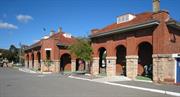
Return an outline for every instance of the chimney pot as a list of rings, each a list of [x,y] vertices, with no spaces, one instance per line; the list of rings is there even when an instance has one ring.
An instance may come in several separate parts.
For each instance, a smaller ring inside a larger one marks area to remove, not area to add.
[[[100,29],[92,29],[91,32],[93,34],[97,33],[99,30]]]
[[[58,32],[62,32],[62,27],[59,27],[58,30]]]
[[[50,32],[50,36],[52,36],[55,32],[56,31],[52,30]]]
[[[157,12],[160,11],[160,0],[153,0],[153,12]]]

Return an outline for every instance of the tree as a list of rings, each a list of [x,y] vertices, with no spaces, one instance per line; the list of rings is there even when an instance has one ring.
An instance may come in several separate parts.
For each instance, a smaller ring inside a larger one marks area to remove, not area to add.
[[[18,49],[13,45],[11,45],[9,49],[8,60],[11,61],[16,62],[14,63],[18,62],[19,57],[18,54]]]
[[[19,49],[18,49],[13,45],[11,45],[8,51],[8,49],[0,49],[0,54],[1,52],[0,58],[3,59],[8,58],[6,59],[10,62],[14,61],[13,62],[17,63],[19,58],[18,51],[19,53]]]
[[[92,49],[90,43],[87,39],[83,38],[81,38],[77,39],[77,41],[75,43],[68,47],[68,49],[69,49],[71,54],[75,54],[77,58],[79,58],[85,61],[90,61],[92,57],[91,58]]]
[[[16,53],[17,52],[17,48],[13,45],[11,45],[9,49],[10,52],[12,53]]]
[[[67,48],[70,50],[70,53],[76,55],[76,57],[80,59],[89,63],[90,63],[90,62],[92,58],[91,53],[92,55],[92,49],[90,43],[90,41],[88,39],[84,38],[78,38],[76,42]]]

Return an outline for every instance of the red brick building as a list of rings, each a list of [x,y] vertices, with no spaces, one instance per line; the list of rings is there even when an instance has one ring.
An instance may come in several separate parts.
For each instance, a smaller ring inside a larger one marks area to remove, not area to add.
[[[93,55],[93,60],[91,72],[95,75],[100,74],[105,74],[108,76],[120,75],[124,75],[130,78],[134,79],[138,76],[145,76],[150,78],[156,82],[167,82],[176,83],[180,82],[180,64],[178,68],[180,53],[180,24],[176,21],[172,19],[167,11],[159,11],[159,0],[153,0],[153,8],[154,12],[146,12],[138,14],[127,14],[117,17],[117,22],[109,25],[101,29],[93,29],[90,37],[92,41]]]
[[[28,47],[25,51],[25,56],[26,60],[25,61],[25,66],[28,68],[43,71],[49,71],[59,73],[57,72],[64,71],[76,71],[80,69],[81,67],[81,70],[85,68],[85,66],[82,66],[78,63],[79,61],[75,56],[71,55],[69,51],[67,49],[68,46],[76,42],[76,39],[70,35],[59,30],[57,33],[51,32],[51,35],[48,36],[44,36],[40,41]],[[50,66],[48,66],[48,61],[50,64]]]
[[[143,76],[151,78],[154,82],[161,82],[180,83],[180,24],[176,21],[172,19],[167,11],[159,11],[159,0],[153,0],[153,12],[145,12],[138,14],[125,14],[117,17],[117,22],[109,25],[101,29],[93,29],[90,38],[92,43],[93,53],[93,58],[91,68],[91,72],[93,75],[104,74],[108,76],[120,75],[124,75],[130,78],[134,79],[138,76]],[[38,42],[32,45],[25,50],[26,54],[25,55],[26,59],[25,63],[27,68],[32,68],[43,71],[48,71],[45,60],[51,60],[50,71],[54,72],[67,71],[75,71],[82,67],[85,69],[85,66],[80,66],[77,58],[69,53],[67,47],[75,42],[76,40],[75,38],[59,30],[58,33],[53,34],[45,37]]]

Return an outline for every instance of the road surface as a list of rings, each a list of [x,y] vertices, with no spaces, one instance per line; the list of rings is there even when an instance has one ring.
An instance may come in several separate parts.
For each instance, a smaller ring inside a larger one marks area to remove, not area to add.
[[[39,74],[32,74],[19,71],[17,69],[7,68],[0,68],[0,97],[175,97],[173,96],[163,94],[144,91],[133,89],[122,87],[114,86],[106,84],[81,80],[70,78],[67,76],[65,76],[58,74],[45,75]]]

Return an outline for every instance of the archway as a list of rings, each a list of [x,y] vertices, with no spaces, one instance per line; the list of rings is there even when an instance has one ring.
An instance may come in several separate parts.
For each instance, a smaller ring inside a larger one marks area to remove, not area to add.
[[[32,68],[34,68],[34,53],[31,54],[32,62]]]
[[[116,47],[116,58],[117,56],[116,63],[116,75],[122,75],[126,76],[126,47],[122,45],[120,45]]]
[[[81,71],[85,70],[85,61],[82,60],[78,58],[77,60],[76,58],[76,71]]]
[[[41,53],[39,52],[37,52],[38,64],[38,70],[41,70]]]
[[[99,74],[106,74],[106,64],[107,66],[106,60],[107,52],[105,48],[103,47],[102,46],[99,50]]]
[[[29,55],[26,56],[27,64],[27,68],[29,68]]]
[[[71,71],[71,56],[70,55],[66,53],[67,54],[63,54],[60,59],[60,71],[63,71],[61,72],[66,71]]]
[[[138,75],[147,77],[152,79],[153,74],[152,76],[153,65],[152,62],[152,57],[153,49],[151,44],[147,42],[143,42],[139,44],[138,47],[138,58],[139,56],[138,63]]]

